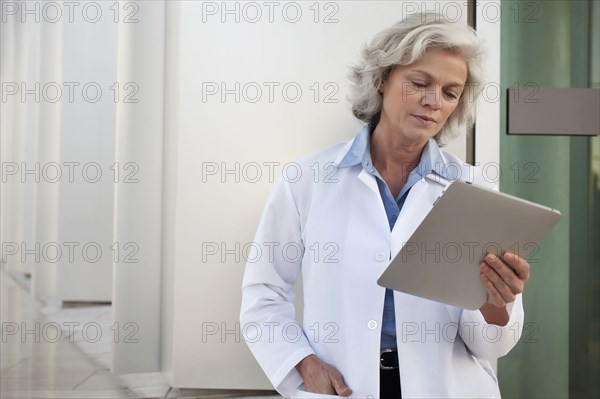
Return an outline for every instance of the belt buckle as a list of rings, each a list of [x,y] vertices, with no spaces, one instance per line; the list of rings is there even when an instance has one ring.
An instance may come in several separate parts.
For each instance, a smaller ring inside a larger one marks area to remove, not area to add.
[[[380,369],[383,370],[394,370],[399,368],[397,350],[393,349],[385,349],[381,351],[380,356]],[[385,359],[389,357],[388,356],[387,354],[394,354],[395,356],[395,360],[391,362],[388,361],[391,359]]]

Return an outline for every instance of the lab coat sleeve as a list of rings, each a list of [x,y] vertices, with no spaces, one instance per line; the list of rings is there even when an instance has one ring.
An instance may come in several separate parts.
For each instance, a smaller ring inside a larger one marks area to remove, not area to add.
[[[499,326],[487,323],[479,310],[463,310],[460,319],[460,333],[461,337],[473,355],[479,358],[487,360],[494,360],[507,354],[517,343],[522,333],[524,317],[524,313],[522,299],[522,294],[518,294],[514,302],[507,304],[507,310],[509,314],[509,322],[504,326]],[[499,191],[498,185],[492,185],[491,189]]]
[[[524,314],[522,300],[522,294],[518,294],[514,302],[507,304],[507,310],[509,314],[509,322],[504,326],[500,326],[492,324],[488,324],[479,310],[463,310],[460,319],[460,333],[461,337],[472,354],[479,358],[487,360],[494,360],[507,354],[516,344],[520,338],[523,328]]]
[[[295,367],[298,362],[308,355],[315,353],[295,317],[295,284],[301,268],[302,256],[296,256],[296,250],[304,251],[301,233],[300,216],[288,182],[279,178],[270,196],[264,210],[249,254],[242,285],[242,302],[240,316],[243,335],[251,351],[276,390],[285,397],[290,397],[303,381]]]

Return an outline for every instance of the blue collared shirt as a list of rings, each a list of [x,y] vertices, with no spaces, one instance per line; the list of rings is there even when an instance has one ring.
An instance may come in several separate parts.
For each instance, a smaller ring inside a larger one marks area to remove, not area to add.
[[[369,125],[365,125],[355,138],[348,152],[339,163],[339,168],[350,167],[361,164],[366,171],[375,176],[389,223],[390,231],[392,230],[399,215],[406,198],[413,185],[433,171],[447,179],[444,166],[444,162],[441,151],[435,140],[431,137],[423,149],[419,164],[412,170],[406,182],[395,199],[386,183],[373,165],[370,150],[370,133]],[[381,349],[397,349],[394,302],[392,290],[386,288],[383,316],[381,344]]]

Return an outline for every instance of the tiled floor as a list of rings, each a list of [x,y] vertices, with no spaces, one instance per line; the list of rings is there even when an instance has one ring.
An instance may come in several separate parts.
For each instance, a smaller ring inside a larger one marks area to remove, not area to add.
[[[95,343],[91,335],[95,332],[88,329],[87,339],[83,339],[80,326],[95,321],[104,331],[111,323],[111,306],[107,304],[74,304],[40,303],[29,294],[29,280],[23,275],[10,275],[1,269],[0,274],[0,319],[2,327],[2,339],[0,343],[0,398],[99,398],[255,398],[270,398],[277,397],[274,391],[238,391],[178,389],[170,387],[160,373],[115,375],[110,372],[111,352],[110,335],[104,334]]]

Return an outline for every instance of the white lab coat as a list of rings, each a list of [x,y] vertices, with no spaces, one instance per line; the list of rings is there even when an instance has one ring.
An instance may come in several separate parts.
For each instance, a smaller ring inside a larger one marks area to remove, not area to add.
[[[319,395],[303,391],[303,381],[294,366],[304,357],[313,353],[339,371],[353,392],[351,398],[379,397],[379,363],[381,328],[385,289],[377,285],[376,281],[387,265],[429,211],[445,186],[429,179],[422,179],[413,186],[391,233],[375,178],[360,166],[336,169],[335,165],[341,161],[351,146],[351,141],[338,144],[293,163],[294,171],[277,181],[264,209],[244,274],[241,313],[242,332],[253,354],[277,391],[285,397],[336,397],[331,395]],[[394,291],[399,363],[403,398],[432,397],[480,398],[500,396],[496,377],[488,361],[504,355],[516,344],[522,331],[523,313],[521,294],[509,306],[510,320],[505,328],[486,324],[480,312],[462,309]],[[464,163],[450,154],[443,152],[444,161],[457,178],[492,188],[494,183],[485,181],[480,170]],[[294,285],[301,272],[304,306],[302,327],[296,324]]]

